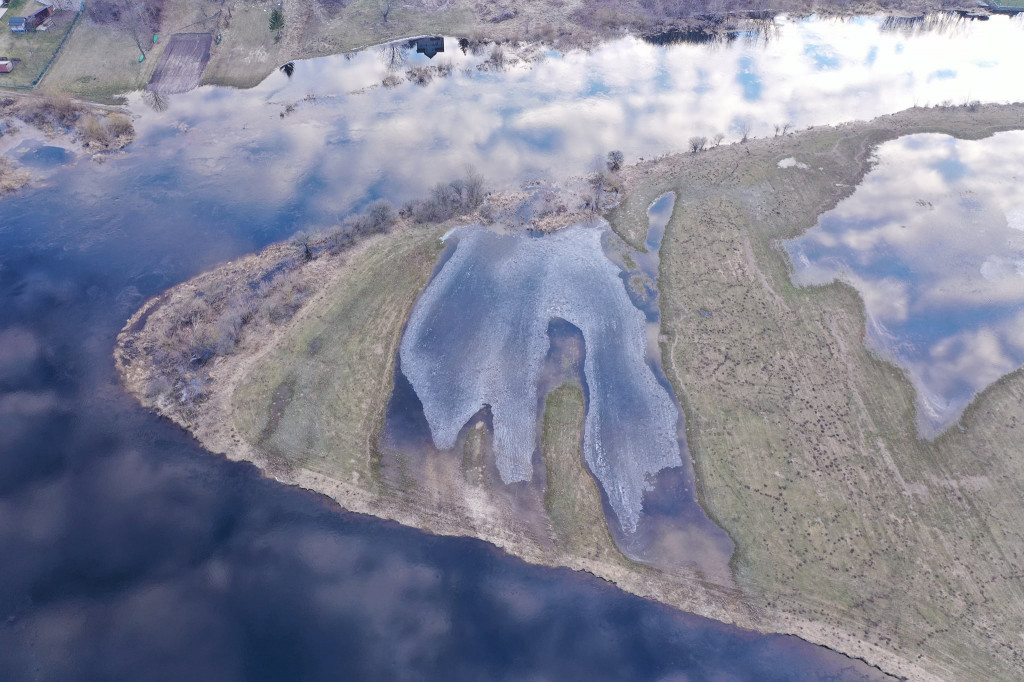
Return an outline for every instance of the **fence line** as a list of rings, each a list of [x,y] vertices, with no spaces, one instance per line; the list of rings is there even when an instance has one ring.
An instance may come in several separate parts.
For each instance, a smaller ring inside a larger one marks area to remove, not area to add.
[[[46,64],[43,69],[30,85],[4,85],[3,88],[26,90],[31,90],[35,88],[45,75],[54,61],[59,55],[62,50],[65,43],[71,35],[84,12],[84,2],[83,7],[76,15],[71,25],[54,52]]]

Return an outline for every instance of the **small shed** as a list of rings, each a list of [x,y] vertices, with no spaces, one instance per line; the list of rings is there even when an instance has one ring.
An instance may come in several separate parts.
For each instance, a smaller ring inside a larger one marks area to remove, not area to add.
[[[8,23],[9,28],[12,33],[25,33],[27,30],[27,19],[24,17],[10,17]]]
[[[13,70],[14,66],[14,62],[6,57],[0,57],[0,74],[9,73]]]
[[[40,26],[50,17],[54,14],[53,6],[46,6],[33,13],[27,17],[28,28],[34,30]]]

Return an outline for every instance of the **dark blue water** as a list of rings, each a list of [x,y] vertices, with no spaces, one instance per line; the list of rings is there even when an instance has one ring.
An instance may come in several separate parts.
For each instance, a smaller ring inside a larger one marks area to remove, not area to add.
[[[680,673],[697,680],[720,674],[737,679],[861,679],[873,670],[791,637],[755,635],[635,598],[580,574],[528,566],[478,541],[437,537],[340,510],[318,496],[264,480],[252,466],[208,454],[178,428],[140,409],[120,388],[110,355],[114,339],[125,319],[144,299],[225,259],[291,233],[297,213],[286,207],[271,211],[190,200],[181,169],[108,174],[109,165],[60,171],[53,184],[68,190],[55,202],[53,190],[27,191],[0,203],[0,679],[474,679],[493,678],[652,679]]]

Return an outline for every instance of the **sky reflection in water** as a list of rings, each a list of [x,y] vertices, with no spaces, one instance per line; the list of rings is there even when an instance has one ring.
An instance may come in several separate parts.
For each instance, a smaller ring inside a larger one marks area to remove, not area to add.
[[[873,346],[908,370],[918,392],[920,426],[923,434],[932,436],[956,420],[974,394],[1024,364],[1024,132],[1007,132],[979,141],[964,141],[941,135],[916,135],[889,142],[877,149],[878,164],[851,196],[823,216],[813,230],[786,245],[796,267],[795,280],[801,284],[822,284],[841,278],[860,291],[870,318],[869,337]]]
[[[628,161],[684,149],[689,136],[721,132],[736,140],[745,121],[754,135],[773,135],[775,125],[810,126],[872,117],[917,105],[1024,99],[1024,79],[1019,78],[1019,50],[1024,41],[1024,21],[1001,16],[977,23],[943,15],[912,26],[879,19],[779,21],[771,32],[715,45],[652,45],[631,37],[610,42],[589,51],[549,52],[534,64],[515,64],[501,71],[476,68],[489,54],[462,53],[456,40],[446,38],[446,50],[431,60],[410,50],[397,50],[401,75],[409,66],[452,63],[452,75],[421,86],[406,82],[392,89],[379,86],[396,54],[383,49],[296,62],[292,78],[278,70],[255,89],[240,91],[210,87],[169,98],[167,110],[158,114],[133,96],[140,134],[134,153],[146,153],[154,162],[187,169],[200,192],[207,181],[225,198],[271,203],[289,201],[316,219],[329,219],[382,195],[401,200],[418,196],[438,181],[452,179],[473,163],[497,189],[538,177],[560,177],[587,172],[609,149],[623,149]],[[296,109],[280,118],[289,103]]]
[[[379,195],[403,201],[475,164],[497,189],[534,176],[558,177],[588,170],[596,157],[618,147],[629,161],[682,147],[691,134],[728,132],[735,121],[751,118],[755,134],[770,134],[774,123],[814,124],[862,118],[927,102],[1024,99],[1019,71],[1020,21],[1001,17],[913,37],[882,31],[882,20],[784,22],[768,44],[739,40],[727,45],[658,47],[627,39],[502,72],[461,70],[482,58],[462,55],[452,41],[438,58],[458,62],[452,78],[346,95],[380,81],[387,71],[379,52],[298,62],[292,80],[278,71],[252,91],[208,87],[169,99],[166,111],[153,111],[133,95],[139,137],[126,154],[96,165],[80,157],[56,169],[41,159],[33,171],[49,177],[50,187],[27,190],[0,201],[0,632],[0,670],[15,676],[126,678],[160,675],[222,679],[446,676],[471,679],[505,677],[649,678],[682,673],[703,680],[717,674],[760,679],[862,678],[875,672],[794,638],[764,637],[654,606],[572,573],[525,566],[471,540],[436,537],[324,508],[319,500],[260,478],[252,467],[211,456],[178,429],[143,411],[118,385],[111,358],[114,336],[141,301],[214,265],[304,229],[325,225]]]

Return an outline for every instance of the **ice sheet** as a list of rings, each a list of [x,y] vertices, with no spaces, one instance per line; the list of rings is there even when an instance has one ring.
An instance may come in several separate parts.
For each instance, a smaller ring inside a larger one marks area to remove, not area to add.
[[[586,350],[585,373],[590,398],[584,432],[584,459],[603,488],[624,532],[633,532],[641,515],[644,490],[650,489],[650,477],[665,468],[682,465],[677,437],[678,412],[667,390],[658,382],[646,359],[646,316],[632,304],[616,267],[604,254],[601,241],[608,228],[606,222],[597,226],[576,225],[548,235],[498,234],[476,226],[456,230],[457,250],[425,290],[413,310],[400,349],[402,368],[422,403],[435,445],[442,450],[453,447],[461,427],[486,404],[493,413],[497,466],[505,484],[530,480],[537,437],[537,380],[548,348],[547,327],[552,318],[564,319],[582,330]]]

